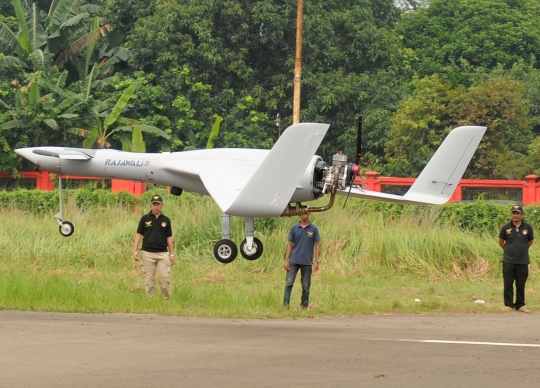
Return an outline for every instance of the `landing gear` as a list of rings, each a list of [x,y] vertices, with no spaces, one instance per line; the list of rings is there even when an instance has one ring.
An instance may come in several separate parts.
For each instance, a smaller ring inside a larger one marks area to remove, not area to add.
[[[59,229],[60,233],[65,237],[67,237],[71,236],[74,232],[74,227],[72,223],[68,221],[64,221],[60,223]]]
[[[253,238],[252,246],[249,246],[246,239],[243,240],[241,244],[241,248],[240,252],[244,258],[251,261],[256,260],[262,256],[263,250],[263,246],[261,241],[257,238]]]
[[[57,221],[59,225],[59,232],[65,237],[70,237],[74,232],[74,225],[68,221],[64,221],[62,216],[63,210],[62,187],[62,180],[61,175],[58,175],[59,189],[59,199],[60,209],[59,213],[55,214],[54,217]]]
[[[238,253],[238,250],[236,244],[230,240],[224,239],[218,242],[214,247],[214,255],[217,260],[221,263],[226,264],[230,263],[235,260]]]
[[[238,253],[238,249],[235,243],[231,241],[230,222],[230,215],[223,213],[222,216],[222,239],[215,244],[214,249],[214,256],[220,263],[227,264],[235,260]],[[245,219],[246,223],[246,237],[241,244],[241,255],[248,260],[255,260],[261,257],[263,250],[263,244],[259,239],[254,237],[254,219],[249,217]]]

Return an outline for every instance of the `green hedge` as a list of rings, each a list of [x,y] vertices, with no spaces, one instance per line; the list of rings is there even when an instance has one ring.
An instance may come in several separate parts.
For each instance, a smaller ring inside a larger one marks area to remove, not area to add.
[[[440,206],[427,206],[405,205],[394,203],[365,200],[359,201],[348,201],[347,206],[351,211],[359,213],[370,212],[376,212],[382,215],[385,220],[392,220],[407,217],[417,219],[428,218],[436,225],[443,225],[459,227],[465,230],[481,233],[498,233],[501,227],[510,220],[512,203],[504,204],[487,201],[450,203]],[[527,204],[524,208],[525,215],[524,220],[530,223],[540,234],[540,207]]]
[[[376,212],[382,216],[385,221],[389,221],[406,217],[419,220],[427,217],[435,225],[455,226],[469,231],[481,233],[497,233],[501,226],[510,220],[511,204],[506,204],[484,201],[461,203],[451,203],[441,206],[418,206],[366,200],[349,200],[344,211],[357,213],[360,218],[363,213]],[[63,191],[64,202],[73,204],[82,210],[112,207],[122,207],[131,210],[141,206],[146,206],[150,200],[150,196],[156,192],[164,196],[166,202],[175,204],[180,199],[167,193],[166,189],[158,189],[146,193],[140,198],[125,192],[116,193],[106,190],[67,189]],[[0,191],[0,208],[7,209],[18,209],[31,212],[56,212],[59,208],[59,197],[57,191],[52,192],[33,190],[20,189],[13,191]],[[525,218],[540,234],[540,208],[536,206],[524,206]],[[195,206],[201,197],[189,195],[182,195],[184,203],[189,206]],[[272,226],[275,220],[269,219],[260,219],[259,222],[268,223]]]
[[[106,190],[67,189],[63,191],[63,197],[64,203],[74,203],[76,207],[82,210],[93,209],[101,207],[124,207],[128,209],[134,209],[142,204],[146,205],[150,199],[151,193],[147,193],[140,198],[125,192],[116,193]],[[58,211],[59,207],[59,195],[57,191],[52,192],[35,190],[20,189],[13,191],[0,191],[0,207],[4,209],[18,209],[30,212],[39,212]]]

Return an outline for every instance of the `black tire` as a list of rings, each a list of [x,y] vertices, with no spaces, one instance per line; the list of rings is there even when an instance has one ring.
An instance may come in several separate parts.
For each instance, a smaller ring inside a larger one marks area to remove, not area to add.
[[[74,232],[74,226],[71,222],[67,221],[63,221],[62,223],[63,224],[59,226],[59,232],[65,237],[70,237]]]
[[[256,260],[261,257],[261,256],[263,252],[263,245],[261,241],[257,238],[254,238],[253,241],[255,246],[255,250],[254,253],[248,252],[246,248],[247,248],[247,241],[245,238],[242,242],[240,251],[242,256],[246,259],[251,261]]]
[[[227,239],[223,239],[216,243],[214,247],[214,255],[217,260],[221,263],[226,264],[230,263],[236,259],[238,253],[238,249],[235,243]]]

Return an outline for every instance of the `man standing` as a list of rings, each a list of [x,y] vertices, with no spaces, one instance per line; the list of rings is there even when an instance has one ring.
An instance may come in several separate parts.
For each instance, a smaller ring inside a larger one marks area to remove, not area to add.
[[[531,225],[523,221],[523,209],[521,205],[512,205],[511,221],[502,227],[499,234],[499,244],[504,251],[503,262],[504,298],[505,308],[509,310],[515,310],[526,313],[531,313],[531,311],[525,307],[525,286],[528,275],[528,266],[530,262],[528,249],[533,244],[534,236],[533,229]],[[514,293],[513,286],[515,281],[516,291],[516,299],[514,304]]]
[[[156,194],[151,197],[151,211],[143,216],[140,220],[135,238],[133,256],[135,261],[139,261],[138,247],[142,238],[143,240],[141,253],[142,257],[142,269],[145,275],[145,283],[146,295],[150,297],[155,295],[155,278],[156,268],[158,274],[161,287],[161,291],[163,299],[169,299],[171,295],[170,284],[170,269],[174,262],[174,256],[172,232],[171,224],[169,218],[162,213],[163,204],[163,200],[161,196]]]
[[[289,233],[285,259],[286,281],[284,297],[284,305],[289,306],[292,289],[297,273],[300,269],[302,287],[301,308],[308,308],[312,270],[316,273],[319,269],[320,257],[320,236],[317,227],[309,222],[310,213],[306,208],[300,210],[300,222],[292,227]]]

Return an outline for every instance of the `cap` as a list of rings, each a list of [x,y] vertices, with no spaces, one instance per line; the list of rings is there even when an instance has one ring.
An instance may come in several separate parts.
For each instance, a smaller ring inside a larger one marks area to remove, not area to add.
[[[161,196],[157,194],[153,194],[155,195],[152,195],[150,202],[153,203],[163,203],[163,200]]]
[[[510,211],[514,212],[518,212],[523,213],[523,209],[521,205],[517,205],[517,204],[512,206],[512,210]]]

